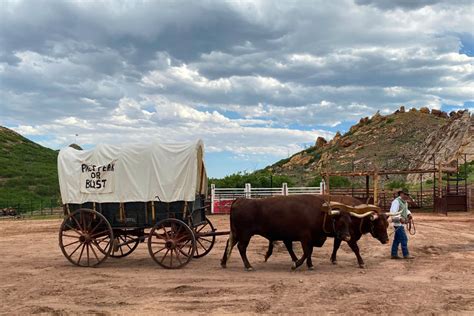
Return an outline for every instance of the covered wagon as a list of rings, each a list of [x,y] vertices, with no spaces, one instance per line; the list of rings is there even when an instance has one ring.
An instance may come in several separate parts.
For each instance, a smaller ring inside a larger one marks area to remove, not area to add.
[[[65,217],[60,229],[59,244],[64,256],[72,263],[79,266],[97,266],[109,257],[119,258],[127,256],[135,250],[139,243],[147,242],[149,254],[158,264],[166,268],[179,268],[185,265],[194,257],[201,257],[207,254],[213,246],[217,234],[212,224],[206,217],[204,201],[207,189],[207,176],[203,157],[205,152],[201,140],[193,142],[171,144],[165,143],[140,144],[125,146],[99,145],[91,150],[77,150],[69,146],[59,152],[58,161],[59,182]]]

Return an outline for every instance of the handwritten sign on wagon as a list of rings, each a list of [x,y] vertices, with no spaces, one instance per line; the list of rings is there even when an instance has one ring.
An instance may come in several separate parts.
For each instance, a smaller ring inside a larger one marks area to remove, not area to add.
[[[81,184],[80,189],[82,193],[100,193],[111,193],[114,191],[115,173],[115,168],[116,160],[104,165],[99,165],[84,163],[86,162],[81,163]]]

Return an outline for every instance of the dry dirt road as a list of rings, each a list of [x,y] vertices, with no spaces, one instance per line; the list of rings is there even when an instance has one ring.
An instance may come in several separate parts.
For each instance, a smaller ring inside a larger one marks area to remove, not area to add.
[[[219,265],[227,237],[219,237],[213,250],[206,257],[194,260],[181,270],[164,270],[153,262],[144,243],[129,257],[121,259],[109,259],[97,268],[80,268],[71,265],[61,254],[57,238],[60,220],[16,220],[0,222],[0,314],[128,314],[234,314],[279,313],[284,314],[347,313],[351,314],[384,313],[455,313],[474,314],[474,214],[463,213],[448,216],[416,215],[418,233],[410,239],[410,249],[416,260],[389,260],[389,245],[383,245],[369,236],[364,236],[359,244],[368,268],[358,269],[355,257],[346,244],[339,252],[338,265],[333,265],[328,261],[333,242],[330,238],[324,247],[313,251],[314,271],[308,271],[305,266],[294,272],[290,272],[290,258],[282,246],[277,246],[273,256],[267,263],[262,262],[268,241],[254,236],[249,247],[249,258],[256,271],[245,273],[238,251],[234,252],[226,270]],[[209,216],[219,230],[228,230],[228,216]]]

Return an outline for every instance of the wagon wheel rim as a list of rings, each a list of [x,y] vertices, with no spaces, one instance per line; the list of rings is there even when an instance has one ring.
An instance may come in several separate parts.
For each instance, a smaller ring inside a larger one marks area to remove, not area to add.
[[[109,256],[113,258],[121,258],[125,257],[129,255],[137,248],[140,241],[138,237],[127,234],[117,230],[114,234],[114,242],[110,248],[112,249]],[[106,240],[101,240],[101,244],[110,243],[110,239],[104,239]]]
[[[187,265],[194,255],[196,246],[194,234],[187,224],[182,221],[175,219],[166,219],[157,223],[152,229],[149,234],[148,241],[148,247],[150,255],[156,263],[165,268],[170,269],[177,269]]]
[[[209,219],[206,218],[204,223],[195,227],[196,249],[194,256],[194,258],[200,258],[206,255],[210,252],[213,247],[215,243],[216,237],[215,235],[204,236],[200,236],[201,233],[206,235],[215,231],[214,227]]]
[[[80,209],[66,216],[61,225],[59,233],[59,245],[63,254],[69,261],[75,265],[83,267],[93,267],[98,265],[105,261],[110,254],[111,250],[111,243],[105,240],[113,240],[113,232],[109,222],[102,214],[90,209]]]

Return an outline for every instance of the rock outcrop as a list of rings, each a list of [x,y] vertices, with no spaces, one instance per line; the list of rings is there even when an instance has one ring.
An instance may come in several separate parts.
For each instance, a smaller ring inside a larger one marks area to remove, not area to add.
[[[305,185],[319,173],[324,170],[350,171],[353,164],[355,170],[391,169],[426,168],[432,168],[433,164],[432,159],[433,153],[436,153],[436,161],[447,165],[467,154],[467,161],[474,161],[474,132],[473,119],[469,111],[459,111],[448,113],[436,109],[431,111],[427,108],[405,110],[402,106],[395,113],[384,116],[377,112],[371,118],[363,117],[343,135],[338,131],[330,142],[321,137],[316,140],[315,146],[307,149],[271,166],[273,173],[290,176],[297,184]],[[416,181],[417,175],[407,177],[409,181]],[[423,179],[427,180],[429,176],[425,175]]]
[[[436,164],[441,164],[447,166],[454,165],[457,159],[462,164],[465,157],[468,162],[474,160],[474,117],[467,111],[459,111],[455,114],[451,114],[449,120],[437,130],[431,132],[426,138],[425,142],[416,158],[412,163],[410,167],[415,168],[428,169],[433,167],[433,157]],[[417,175],[409,175],[407,178],[408,181],[415,181],[420,177]],[[435,112],[434,115],[439,115],[445,112]],[[424,178],[430,178],[430,174],[428,176]]]

